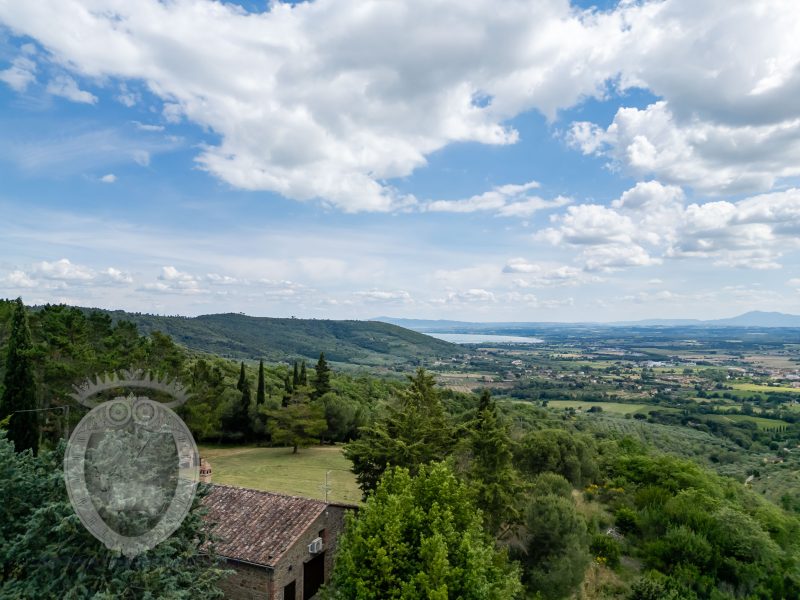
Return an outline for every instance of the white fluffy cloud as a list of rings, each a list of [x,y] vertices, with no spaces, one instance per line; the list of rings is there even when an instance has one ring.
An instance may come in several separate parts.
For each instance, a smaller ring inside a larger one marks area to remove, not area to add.
[[[709,192],[768,190],[778,180],[800,174],[800,105],[794,101],[800,91],[799,5],[793,0],[752,0],[732,4],[726,0],[677,0],[622,2],[612,11],[580,11],[566,0],[440,1],[319,0],[294,5],[273,2],[265,12],[249,13],[236,5],[204,0],[177,2],[102,0],[51,0],[36,2],[0,2],[0,21],[17,34],[34,37],[48,53],[47,60],[97,84],[118,86],[120,101],[131,106],[139,101],[129,82],[140,81],[163,101],[163,116],[172,123],[185,118],[220,135],[219,144],[205,146],[197,159],[201,166],[237,188],[274,191],[297,200],[320,198],[347,211],[388,210],[414,203],[414,198],[400,194],[386,181],[407,175],[426,163],[427,156],[451,143],[513,144],[519,135],[506,122],[524,111],[537,108],[551,118],[588,96],[605,97],[609,89],[646,88],[662,99],[645,109],[621,108],[610,127],[584,122],[573,125],[570,139],[586,153],[602,152],[637,177],[651,177]],[[491,192],[460,202],[432,202],[429,209],[461,212],[493,209],[506,216],[526,216],[542,207],[540,198],[508,205]],[[27,55],[19,57],[0,77],[20,91],[31,82],[37,64]],[[77,102],[96,102],[96,96],[80,89],[72,77],[60,74],[47,88]]]
[[[710,259],[718,266],[764,269],[781,268],[778,260],[786,251],[797,249],[800,230],[800,190],[793,189],[750,197],[737,202],[725,201],[687,204],[680,188],[651,181],[640,183],[624,193],[608,207],[594,204],[571,205],[564,214],[553,216],[553,226],[538,233],[536,237],[556,245],[562,244],[579,250],[583,268],[589,271],[605,271],[637,266],[647,266],[661,263],[664,258],[697,258]]]
[[[706,193],[718,194],[733,192],[768,190],[781,178],[800,175],[800,116],[777,123],[733,125],[707,121],[696,116],[682,120],[677,119],[666,101],[659,101],[643,109],[620,108],[610,126],[606,130],[587,122],[572,123],[569,140],[587,154],[608,155],[614,165],[637,177],[655,176],[665,182],[688,186]]]
[[[43,261],[33,264],[28,270],[18,269],[13,270],[0,280],[6,289],[63,289],[76,286],[105,286],[131,283],[132,279],[130,275],[118,269],[111,267],[98,271],[87,266],[71,262],[69,259],[64,258],[56,261]]]
[[[298,200],[321,198],[346,210],[387,210],[414,200],[397,194],[385,180],[406,175],[426,163],[426,156],[450,143],[472,141],[487,144],[508,144],[517,140],[517,133],[503,124],[508,118],[535,107],[549,115],[587,95],[601,93],[606,79],[615,75],[614,56],[624,30],[620,13],[579,12],[563,0],[493,2],[489,0],[462,2],[323,0],[295,5],[272,3],[267,12],[249,14],[237,6],[204,0],[166,3],[151,0],[129,3],[116,0],[55,0],[29,3],[0,3],[0,20],[17,33],[32,36],[61,64],[74,74],[101,82],[109,78],[141,80],[165,102],[164,114],[170,121],[185,118],[220,134],[220,144],[207,146],[197,158],[201,166],[238,188],[274,191]],[[65,81],[58,89],[76,99],[89,102],[92,98]]]

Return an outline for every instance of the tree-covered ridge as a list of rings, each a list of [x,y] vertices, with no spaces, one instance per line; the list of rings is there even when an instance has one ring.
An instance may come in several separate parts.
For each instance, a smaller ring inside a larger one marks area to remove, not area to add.
[[[108,313],[114,321],[132,321],[144,333],[160,331],[169,335],[177,342],[191,349],[230,358],[257,360],[261,358],[274,362],[292,359],[315,361],[322,351],[330,362],[370,366],[389,366],[413,363],[431,362],[438,358],[462,354],[463,350],[456,345],[407,329],[383,322],[313,319],[253,317],[235,313],[204,315],[192,318],[173,316],[161,316],[113,311]]]

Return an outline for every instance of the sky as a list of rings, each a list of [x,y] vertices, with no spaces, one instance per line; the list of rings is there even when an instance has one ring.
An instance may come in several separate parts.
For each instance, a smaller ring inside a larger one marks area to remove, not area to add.
[[[0,297],[22,297],[28,304],[58,303],[164,314],[244,313],[261,316],[368,319],[381,316],[489,321],[607,321],[652,318],[720,318],[756,309],[800,313],[800,38],[800,4],[793,0],[631,0],[595,2],[588,0],[315,0],[303,3],[190,0],[0,0]]]

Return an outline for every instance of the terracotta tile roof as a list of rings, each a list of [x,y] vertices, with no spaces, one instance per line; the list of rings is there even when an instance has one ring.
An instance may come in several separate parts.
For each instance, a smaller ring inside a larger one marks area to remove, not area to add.
[[[206,519],[215,524],[212,531],[218,539],[215,545],[216,552],[223,557],[271,567],[276,565],[283,553],[287,551],[326,508],[326,503],[317,500],[225,485],[213,484],[211,492],[201,500],[209,510]]]

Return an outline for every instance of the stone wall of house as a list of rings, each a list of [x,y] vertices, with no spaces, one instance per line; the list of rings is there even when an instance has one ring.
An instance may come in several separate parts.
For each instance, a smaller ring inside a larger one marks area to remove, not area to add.
[[[269,592],[272,579],[271,569],[234,561],[229,561],[223,568],[234,569],[234,573],[220,582],[219,587],[224,593],[226,599],[235,600],[270,600]]]
[[[271,600],[296,600],[283,597],[283,588],[293,580],[296,582],[296,599],[301,600],[303,596],[303,564],[316,556],[309,553],[308,546],[322,532],[325,568],[324,581],[328,581],[332,572],[336,542],[343,531],[344,525],[344,514],[348,509],[342,506],[329,505],[325,510],[314,522],[298,540],[282,557],[275,569],[273,576],[275,595]]]
[[[336,543],[344,528],[344,516],[346,512],[353,509],[340,505],[329,505],[326,509],[312,524],[290,549],[285,552],[273,570],[231,560],[226,568],[233,568],[237,572],[221,582],[219,586],[225,594],[225,599],[238,600],[301,600],[303,596],[303,564],[315,557],[308,550],[308,545],[323,532],[324,568],[324,582],[328,581],[332,572]],[[295,580],[295,598],[284,598],[284,587]]]

